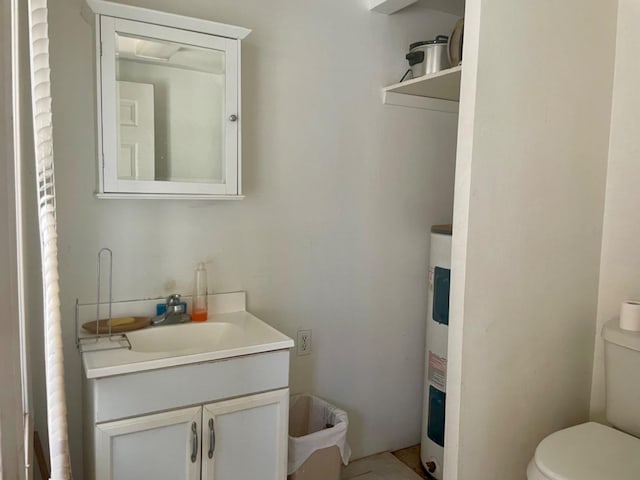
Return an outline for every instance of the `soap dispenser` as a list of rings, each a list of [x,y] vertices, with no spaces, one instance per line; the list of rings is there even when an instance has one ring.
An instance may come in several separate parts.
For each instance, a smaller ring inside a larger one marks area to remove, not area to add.
[[[207,277],[207,273],[204,262],[199,262],[195,271],[195,277],[192,310],[192,321],[206,321],[208,318],[208,296]]]

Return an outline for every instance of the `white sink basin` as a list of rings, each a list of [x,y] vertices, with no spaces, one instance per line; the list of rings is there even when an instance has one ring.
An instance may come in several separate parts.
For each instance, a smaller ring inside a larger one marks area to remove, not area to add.
[[[146,329],[128,333],[126,335],[131,345],[131,351],[146,352],[212,351],[229,348],[241,343],[243,335],[243,330],[240,326],[227,322],[207,322],[203,323],[190,323],[166,326],[151,327]]]
[[[114,348],[114,342],[108,338],[102,338],[92,344],[95,349],[82,355],[86,378],[100,378],[190,364],[214,361],[293,348],[294,342],[290,338],[246,311],[246,296],[244,292],[234,292],[209,296],[209,319],[205,322],[191,322],[183,324],[151,327],[125,334],[129,342],[120,343],[124,348]],[[140,300],[142,301],[113,302],[113,316],[146,315],[155,308],[156,300]],[[87,304],[79,307],[80,323],[95,318],[95,305]]]

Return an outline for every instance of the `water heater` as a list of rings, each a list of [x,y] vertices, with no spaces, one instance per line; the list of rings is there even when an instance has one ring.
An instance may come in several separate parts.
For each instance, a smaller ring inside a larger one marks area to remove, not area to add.
[[[429,474],[437,480],[442,480],[443,469],[447,363],[447,355],[451,255],[452,225],[438,225],[431,228],[427,321],[426,332],[425,377],[421,447],[421,462]]]

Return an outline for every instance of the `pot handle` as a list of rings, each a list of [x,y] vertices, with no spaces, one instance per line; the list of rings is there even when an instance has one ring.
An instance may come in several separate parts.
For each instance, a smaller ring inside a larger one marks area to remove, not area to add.
[[[411,52],[407,53],[405,58],[408,60],[410,66],[412,66],[423,62],[424,60],[424,52],[422,51],[413,51],[415,52]]]
[[[435,39],[436,42],[443,41],[449,41],[449,37],[445,35],[437,35]]]

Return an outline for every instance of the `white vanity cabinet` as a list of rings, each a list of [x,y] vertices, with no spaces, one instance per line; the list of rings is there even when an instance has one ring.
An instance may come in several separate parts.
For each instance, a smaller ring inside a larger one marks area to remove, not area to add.
[[[138,480],[147,478],[157,480],[282,480],[286,479],[289,392],[288,385],[289,351],[286,349],[219,360],[96,378],[84,378],[84,463],[86,480]]]
[[[246,292],[233,292],[208,296],[209,317],[207,321],[152,327],[125,334],[127,339],[118,341],[79,334],[83,365],[83,412],[84,480],[285,480],[287,465],[289,382],[289,358],[293,340],[246,311]],[[113,316],[135,315],[146,316],[156,308],[157,300],[148,299],[112,303]],[[76,326],[95,318],[96,304],[76,304]]]
[[[138,480],[144,478],[152,478],[156,480],[239,480],[243,479],[282,480],[286,476],[287,440],[288,388],[242,397],[210,404],[109,422],[96,425],[96,480]]]

